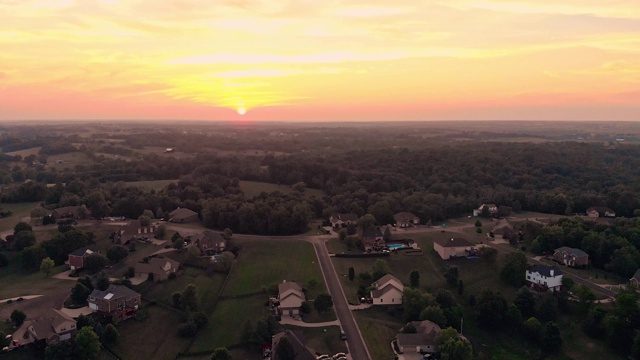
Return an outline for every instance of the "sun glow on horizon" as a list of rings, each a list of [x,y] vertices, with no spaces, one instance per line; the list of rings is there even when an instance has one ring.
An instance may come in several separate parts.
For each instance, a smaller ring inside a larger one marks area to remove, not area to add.
[[[189,0],[137,1],[36,0],[0,1],[0,121],[28,119],[145,119],[149,117],[203,120],[228,120],[251,111],[249,118],[260,115],[260,120],[332,121],[353,120],[489,120],[493,119],[516,120],[639,120],[640,108],[640,8],[634,0],[487,0],[480,3],[468,0],[433,1],[397,0],[392,4],[373,0],[316,2],[250,0],[213,2]]]

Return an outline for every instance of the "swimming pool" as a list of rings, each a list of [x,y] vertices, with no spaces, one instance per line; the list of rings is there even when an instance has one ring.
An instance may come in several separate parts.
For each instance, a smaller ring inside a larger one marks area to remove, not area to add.
[[[392,250],[404,248],[408,247],[404,244],[389,244],[388,247],[388,248]]]

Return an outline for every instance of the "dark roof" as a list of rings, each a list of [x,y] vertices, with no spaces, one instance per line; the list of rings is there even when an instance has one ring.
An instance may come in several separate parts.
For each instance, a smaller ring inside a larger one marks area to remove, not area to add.
[[[127,299],[134,298],[140,296],[140,294],[132,290],[125,286],[110,284],[107,290],[103,291],[96,289],[93,290],[90,296],[101,299],[105,299],[107,300],[121,298],[123,297]],[[110,294],[114,294],[110,297],[108,295]]]
[[[88,209],[85,205],[80,205],[82,206],[71,206],[56,208],[51,212],[55,212],[60,215],[69,215],[78,216],[80,212],[80,211],[84,211],[85,216],[86,215],[90,215],[90,211]]]
[[[462,238],[449,238],[445,239],[439,238],[441,239],[436,239],[433,241],[443,247],[470,247],[475,245],[475,244],[466,239]]]
[[[441,331],[441,328],[436,324],[428,320],[422,321],[416,321],[408,323],[414,326],[416,330],[416,334],[398,334],[397,336],[398,346],[411,346],[428,345],[435,346],[435,338],[437,334]]]
[[[195,212],[187,208],[177,208],[169,213],[171,219],[182,219],[190,217],[195,215],[199,215]]]
[[[537,272],[538,273],[543,276],[547,277],[551,277],[551,270],[555,271],[553,276],[563,275],[563,272],[558,268],[554,266],[550,266],[537,264],[532,266],[527,270],[531,273]]]
[[[402,212],[398,213],[393,216],[394,220],[399,221],[407,221],[407,220],[411,221],[418,220],[419,218],[413,214],[409,212]]]
[[[556,249],[555,252],[563,252],[572,255],[576,255],[574,256],[578,257],[588,256],[588,254],[580,249],[567,247],[563,246],[563,247]]]
[[[345,221],[349,221],[354,222],[358,220],[358,218],[357,214],[351,213],[346,213],[344,214],[339,214],[337,215],[340,220]]]
[[[370,229],[363,230],[362,237],[371,238],[383,237],[383,235],[380,229],[378,228],[368,228]]]
[[[148,273],[159,274],[165,274],[167,270],[173,269],[174,271],[178,269],[181,264],[177,261],[172,259],[166,258],[150,258],[148,263],[135,263],[135,271],[148,274]],[[167,263],[170,267],[170,269],[164,269],[167,267]]]
[[[638,269],[634,274],[632,278],[630,279],[636,279],[639,283],[640,281],[640,269]]]
[[[87,251],[90,251],[90,253],[96,252],[96,250],[88,247],[84,247],[77,249],[69,254],[69,255],[78,256],[84,256]]]
[[[294,360],[315,360],[316,358],[313,352],[305,345],[305,341],[304,336],[301,330],[286,330],[282,333],[275,334],[273,339],[277,341],[273,346],[273,354],[277,353],[277,348],[279,345],[282,338],[286,337],[288,341],[292,347],[295,355]]]

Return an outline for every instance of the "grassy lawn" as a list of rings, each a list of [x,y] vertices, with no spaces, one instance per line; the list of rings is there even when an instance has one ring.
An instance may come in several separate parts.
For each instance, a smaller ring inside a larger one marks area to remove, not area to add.
[[[180,314],[163,308],[158,306],[148,306],[147,309],[149,316],[145,321],[137,321],[133,319],[123,322],[117,326],[120,334],[120,338],[118,343],[113,350],[117,354],[124,360],[151,359],[174,359],[177,353],[185,350],[191,340],[177,336],[177,325],[180,321]]]
[[[13,229],[16,224],[21,221],[23,217],[29,217],[31,211],[35,208],[39,207],[40,202],[33,202],[29,203],[7,203],[0,205],[4,211],[12,211],[12,215],[6,218],[0,219],[0,231],[4,232]]]
[[[224,281],[224,274],[219,274],[207,275],[203,270],[187,267],[185,267],[184,273],[175,279],[166,281],[161,283],[154,283],[147,281],[139,285],[137,289],[146,299],[153,300],[171,306],[171,297],[174,292],[181,291],[189,284],[193,284],[197,286],[201,310],[207,314],[211,313],[213,309],[213,301],[218,295]]]
[[[220,300],[212,314],[209,317],[209,325],[200,332],[189,350],[193,352],[208,350],[212,350],[219,347],[224,347],[241,342],[241,333],[246,322],[255,323],[258,319],[262,319],[268,314],[268,310],[265,305],[268,299],[267,293],[253,296],[233,299]]]
[[[390,315],[384,307],[374,307],[366,310],[354,311],[353,313],[368,349],[373,359],[394,359],[394,354],[391,348],[391,342],[396,336],[400,328],[404,325],[401,320],[403,315],[398,316]]]
[[[281,185],[269,183],[262,182],[246,181],[240,181],[240,187],[243,191],[248,199],[258,195],[262,192],[266,192],[268,193],[278,191],[287,194],[294,192],[289,185]],[[320,198],[324,195],[324,191],[317,189],[311,189],[307,188],[304,194],[308,197],[314,195]]]
[[[304,241],[291,240],[283,241],[271,241],[266,240],[248,240],[236,241],[242,248],[236,264],[225,290],[225,296],[238,295],[252,293],[273,287],[284,280],[297,282],[303,287],[309,290],[308,296],[312,298],[318,293],[326,290],[320,268],[317,262],[316,255],[312,245]],[[309,281],[313,279],[319,283],[314,289],[309,288]]]
[[[45,277],[44,273],[39,272],[25,272],[18,263],[17,256],[18,254],[14,252],[4,252],[10,262],[8,266],[0,269],[0,282],[3,286],[0,286],[0,299],[30,295],[43,295],[58,291],[62,288],[71,288],[74,283],[67,280],[52,279],[51,276],[69,269],[66,265],[59,266],[53,269],[49,278]]]
[[[320,313],[314,308],[312,303],[311,307],[312,311],[308,314],[302,316],[302,321],[309,323],[316,323],[333,321],[337,319],[335,312],[336,311],[330,310],[323,313]]]
[[[346,241],[341,241],[337,238],[333,238],[325,242],[326,243],[327,249],[330,254],[335,254],[357,252],[362,252],[359,250],[354,246],[351,250],[351,251],[347,248]]]
[[[177,182],[179,180],[154,180],[150,181],[141,181],[127,182],[124,184],[143,188],[150,189],[158,191],[163,189],[168,185],[173,182]]]

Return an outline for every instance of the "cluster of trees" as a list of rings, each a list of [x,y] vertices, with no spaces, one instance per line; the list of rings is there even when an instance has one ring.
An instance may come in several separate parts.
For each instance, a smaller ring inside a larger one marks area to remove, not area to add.
[[[443,329],[436,337],[436,344],[438,345],[442,358],[449,359],[461,359],[459,360],[472,359],[473,354],[471,344],[460,336],[458,332],[460,329],[462,317],[462,308],[455,299],[453,294],[447,290],[443,289],[439,289],[435,294],[426,293],[416,288],[405,288],[402,296],[402,300],[404,313],[404,320],[407,322],[427,320],[431,321],[439,326]],[[408,333],[415,333],[416,329],[409,324],[403,328],[403,332]]]
[[[46,347],[44,356],[45,360],[61,360],[72,359],[93,360],[98,359],[102,345],[109,347],[114,345],[118,342],[120,335],[116,327],[111,323],[104,324],[96,321],[89,316],[81,315],[77,320],[77,324],[78,332],[73,340],[65,341],[53,342]]]
[[[587,253],[591,261],[591,265],[597,268],[610,271],[625,278],[629,278],[640,266],[640,217],[628,219],[624,218],[617,218],[614,224],[609,224],[591,221],[576,217],[569,219],[561,219],[554,225],[543,228],[540,233],[531,244],[531,250],[538,254],[552,254],[555,249],[564,246],[572,247],[581,249]]]
[[[195,337],[199,331],[203,329],[208,323],[208,317],[203,312],[199,311],[199,305],[197,287],[193,284],[189,284],[180,292],[174,292],[172,295],[172,303],[174,307],[183,311],[184,313],[181,324],[178,327],[178,334],[183,337]]]

